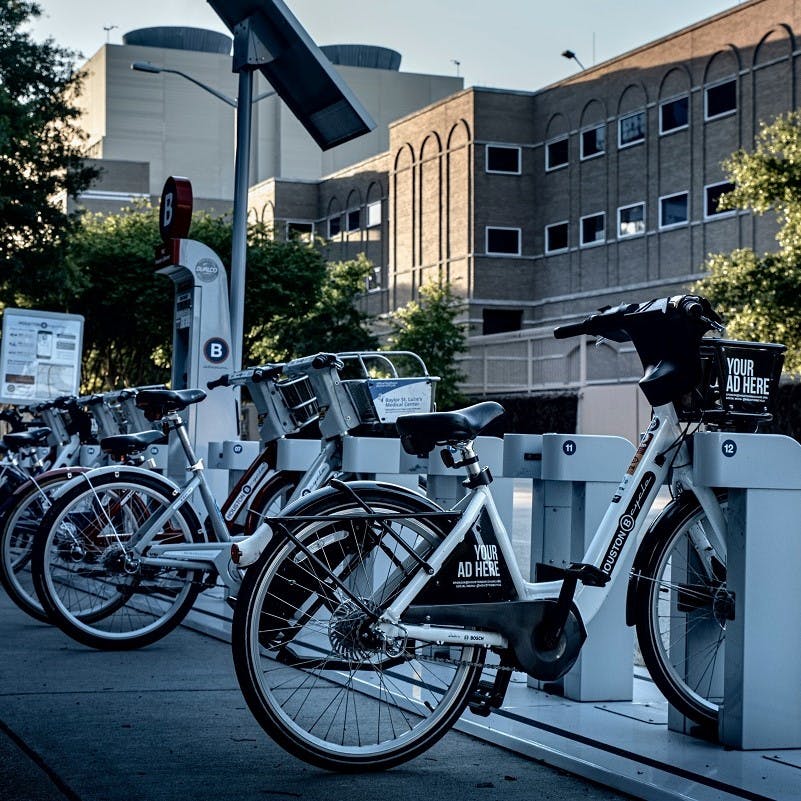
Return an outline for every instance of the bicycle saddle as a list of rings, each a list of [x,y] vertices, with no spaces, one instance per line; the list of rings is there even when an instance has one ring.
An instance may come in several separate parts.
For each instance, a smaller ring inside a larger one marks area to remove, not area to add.
[[[22,432],[14,432],[3,435],[3,441],[6,446],[12,450],[16,450],[22,447],[31,447],[43,443],[51,433],[51,429],[46,427],[35,428]]]
[[[165,389],[142,389],[136,396],[136,406],[143,410],[147,419],[151,421],[161,419],[171,412],[180,411],[192,404],[202,401],[206,396],[205,390],[197,389],[169,390]]]
[[[152,444],[165,444],[168,440],[161,431],[153,430],[125,435],[114,435],[100,440],[100,446],[103,451],[118,459],[138,453],[144,450]]]
[[[442,412],[411,414],[399,417],[396,424],[404,450],[412,455],[425,456],[437,445],[450,445],[474,439],[491,423],[505,412],[500,404],[491,401],[481,403],[465,408],[448,412]]]

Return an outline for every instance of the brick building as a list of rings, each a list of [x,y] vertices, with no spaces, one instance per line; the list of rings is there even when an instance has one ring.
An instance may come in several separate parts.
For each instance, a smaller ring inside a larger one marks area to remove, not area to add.
[[[717,210],[717,198],[728,187],[720,162],[738,148],[750,146],[761,122],[798,106],[799,51],[796,39],[801,28],[801,10],[792,0],[753,0],[532,93],[470,87],[390,124],[388,152],[302,187],[271,179],[252,190],[252,210],[275,224],[313,222],[336,258],[364,250],[377,266],[367,302],[373,312],[386,312],[407,302],[425,280],[442,275],[465,297],[471,330],[468,390],[486,395],[592,385],[639,375],[631,350],[607,347],[587,358],[581,343],[554,342],[552,327],[602,305],[678,293],[700,276],[706,254],[740,247],[775,248],[773,220]]]

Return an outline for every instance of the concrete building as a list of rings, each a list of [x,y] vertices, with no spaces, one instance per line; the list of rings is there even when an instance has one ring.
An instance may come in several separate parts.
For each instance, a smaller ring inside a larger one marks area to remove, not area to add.
[[[107,173],[103,181],[80,200],[84,206],[105,211],[110,203],[119,206],[129,199],[147,195],[159,198],[164,181],[171,174],[190,178],[199,207],[225,211],[231,208],[234,187],[235,109],[176,74],[148,74],[130,69],[133,62],[145,62],[182,72],[232,98],[236,96],[238,78],[231,70],[231,38],[224,34],[191,28],[148,28],[124,34],[122,45],[105,44],[85,64],[84,90],[76,103],[83,109],[82,125],[88,136],[89,155],[101,161]],[[357,45],[332,45],[323,50],[378,124],[374,132],[323,153],[276,95],[266,97],[255,105],[251,170],[252,185],[272,177],[306,180],[317,179],[383,151],[389,147],[388,126],[391,121],[462,89],[462,78],[400,72],[401,55],[386,48]],[[263,77],[258,73],[253,97],[271,90]]]
[[[347,254],[362,246],[381,256],[369,302],[374,311],[387,311],[406,303],[426,280],[443,276],[465,297],[471,330],[467,391],[490,395],[560,389],[582,390],[640,377],[639,365],[630,348],[605,345],[588,356],[584,343],[553,341],[552,327],[603,305],[680,293],[701,275],[706,255],[738,248],[775,249],[773,220],[718,210],[717,199],[728,187],[720,162],[740,147],[750,146],[761,122],[798,106],[800,9],[792,0],[752,0],[538,91],[522,92],[470,87],[390,124],[388,152],[302,188],[303,206],[293,206],[294,188],[276,180],[253,191],[252,206],[278,223],[304,217],[328,235],[333,249]],[[614,403],[637,404],[635,393],[628,392]]]

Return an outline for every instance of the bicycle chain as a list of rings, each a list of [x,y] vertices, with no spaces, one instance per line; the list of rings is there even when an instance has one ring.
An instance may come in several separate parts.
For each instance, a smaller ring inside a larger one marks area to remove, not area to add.
[[[516,672],[518,668],[505,665],[489,665],[484,662],[473,662],[466,660],[447,659],[436,657],[425,658],[426,662],[449,664],[458,666],[462,665],[470,667],[479,667],[502,672]]]

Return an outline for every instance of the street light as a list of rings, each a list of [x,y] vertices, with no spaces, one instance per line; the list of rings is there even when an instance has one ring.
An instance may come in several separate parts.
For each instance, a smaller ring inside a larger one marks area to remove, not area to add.
[[[237,108],[238,104],[237,99],[231,97],[196,79],[190,75],[179,70],[165,67],[147,62],[134,62],[130,65],[132,70],[154,74],[165,73],[175,74],[182,77],[208,92],[233,108]],[[254,104],[265,98],[276,94],[275,90],[269,90],[258,95],[250,101]]]
[[[246,264],[247,218],[247,199],[249,184],[249,160],[251,133],[251,118],[249,106],[265,98],[277,94],[273,89],[252,98],[252,82],[242,80],[240,72],[239,97],[242,101],[242,109],[238,101],[179,70],[145,62],[132,62],[131,70],[154,74],[165,73],[179,75],[237,110],[237,137],[235,159],[235,172],[232,229],[232,246],[229,303],[232,341],[231,345],[234,369],[239,370],[242,365],[244,325],[244,287]]]
[[[567,49],[561,53],[561,56],[569,60],[574,60],[580,66],[581,70],[585,70],[584,66],[573,51]]]

